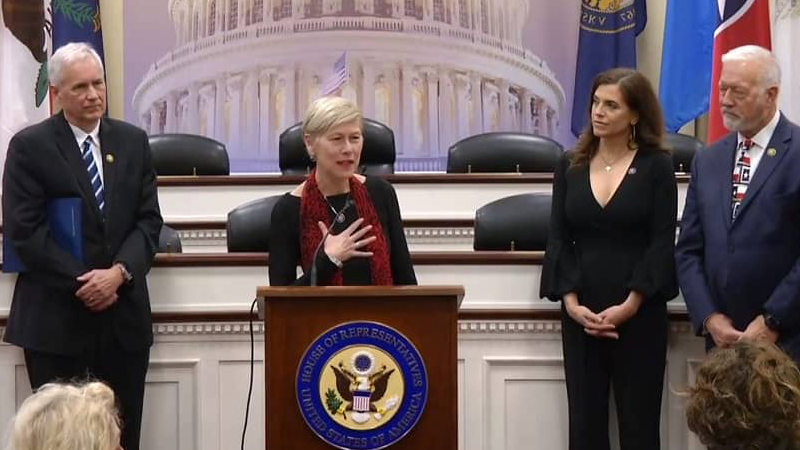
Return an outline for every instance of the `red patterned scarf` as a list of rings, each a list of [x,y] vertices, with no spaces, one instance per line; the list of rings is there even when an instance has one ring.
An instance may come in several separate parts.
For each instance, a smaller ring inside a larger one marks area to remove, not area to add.
[[[370,244],[361,248],[374,254],[369,260],[372,281],[374,285],[393,285],[389,254],[389,247],[380,221],[365,186],[353,176],[349,181],[351,195],[355,203],[355,207],[359,216],[364,218],[363,226],[372,225],[371,232],[377,239]],[[316,247],[322,238],[322,234],[317,223],[321,221],[328,227],[332,225],[327,202],[317,185],[316,172],[312,172],[306,179],[301,198],[300,211],[300,234],[301,262],[304,269],[310,268]],[[342,271],[338,270],[328,285],[342,285]]]

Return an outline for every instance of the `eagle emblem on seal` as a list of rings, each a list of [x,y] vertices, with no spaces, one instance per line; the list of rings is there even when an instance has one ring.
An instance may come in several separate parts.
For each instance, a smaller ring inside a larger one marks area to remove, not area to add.
[[[353,421],[360,424],[369,421],[371,412],[376,420],[380,421],[385,413],[397,406],[399,400],[397,396],[393,396],[386,400],[382,406],[377,405],[385,396],[390,378],[395,371],[394,367],[388,370],[385,364],[378,369],[375,357],[371,352],[363,350],[357,352],[352,356],[349,369],[343,360],[336,365],[329,365],[336,378],[336,390],[341,398],[340,401],[332,390],[328,391],[326,403],[329,411],[335,415],[341,414],[346,421],[348,412]]]

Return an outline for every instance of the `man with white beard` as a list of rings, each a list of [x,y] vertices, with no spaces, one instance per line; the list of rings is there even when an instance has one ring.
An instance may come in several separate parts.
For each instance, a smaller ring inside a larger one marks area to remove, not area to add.
[[[676,251],[679,283],[696,332],[707,337],[707,347],[726,347],[740,340],[762,339],[778,343],[796,362],[800,361],[800,128],[788,120],[777,108],[781,73],[777,60],[769,50],[753,45],[733,49],[722,57],[723,65],[719,83],[721,111],[724,125],[732,133],[695,156]]]

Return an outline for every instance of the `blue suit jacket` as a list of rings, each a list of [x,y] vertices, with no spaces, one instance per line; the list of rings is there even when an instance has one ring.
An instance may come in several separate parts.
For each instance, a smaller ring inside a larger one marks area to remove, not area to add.
[[[736,132],[695,156],[676,252],[679,283],[696,332],[701,334],[703,321],[713,312],[720,312],[731,318],[735,327],[742,331],[757,315],[768,312],[781,322],[779,343],[796,361],[800,361],[800,128],[781,115],[778,125],[750,183],[736,219],[731,221],[732,175],[737,138]]]

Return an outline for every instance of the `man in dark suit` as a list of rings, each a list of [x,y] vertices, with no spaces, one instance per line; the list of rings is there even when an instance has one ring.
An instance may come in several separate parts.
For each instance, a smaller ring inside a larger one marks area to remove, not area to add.
[[[122,446],[127,450],[138,450],[145,379],[153,337],[146,277],[152,263],[162,222],[157,199],[155,172],[152,167],[147,137],[142,130],[120,121],[104,118],[106,89],[102,61],[88,44],[67,44],[54,53],[49,64],[51,95],[62,108],[62,112],[15,134],[9,145],[3,180],[4,239],[9,239],[27,270],[18,275],[4,339],[23,348],[30,382],[34,390],[46,382],[91,376],[107,382],[113,389],[120,403],[123,423]],[[78,260],[54,241],[48,225],[47,204],[50,199],[76,197],[81,199],[84,261]]]
[[[741,339],[765,339],[779,344],[796,362],[800,361],[800,128],[781,114],[776,105],[780,83],[780,69],[776,59],[768,50],[755,46],[743,46],[723,55],[723,65],[719,84],[721,109],[725,126],[733,133],[695,156],[676,252],[679,281],[696,333],[706,335],[708,347],[715,345],[725,347]]]

